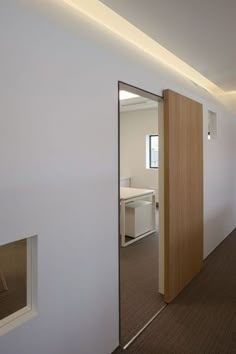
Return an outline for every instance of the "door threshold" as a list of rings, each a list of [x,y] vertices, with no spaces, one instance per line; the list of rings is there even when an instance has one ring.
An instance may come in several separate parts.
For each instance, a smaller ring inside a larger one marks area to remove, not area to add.
[[[167,306],[167,304],[166,304],[149,320],[138,332],[127,344],[122,347],[123,349],[124,350],[125,350],[138,338],[151,323],[156,319],[159,315]]]

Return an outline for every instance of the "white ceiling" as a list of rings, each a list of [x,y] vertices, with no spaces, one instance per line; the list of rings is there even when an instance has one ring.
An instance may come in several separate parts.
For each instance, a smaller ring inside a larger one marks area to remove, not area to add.
[[[187,63],[206,77],[226,91],[236,90],[236,20],[236,0],[145,0],[100,0],[105,4],[144,32]]]
[[[138,97],[122,100],[120,100],[120,111],[123,112],[140,110],[144,110],[156,108],[157,110],[158,104],[158,103],[159,102],[148,99],[146,97],[140,96],[136,96]]]

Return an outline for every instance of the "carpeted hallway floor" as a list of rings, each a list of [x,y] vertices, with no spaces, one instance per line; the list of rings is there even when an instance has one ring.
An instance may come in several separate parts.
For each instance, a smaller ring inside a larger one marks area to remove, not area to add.
[[[154,233],[120,250],[120,261],[121,282],[120,286],[121,306],[121,341],[122,345],[127,344],[150,319],[163,307],[164,303],[162,297],[158,292],[158,233]]]
[[[191,283],[160,315],[146,330],[125,352],[129,354],[231,354],[236,353],[236,229],[206,260],[202,271]],[[114,353],[122,353],[120,349]]]

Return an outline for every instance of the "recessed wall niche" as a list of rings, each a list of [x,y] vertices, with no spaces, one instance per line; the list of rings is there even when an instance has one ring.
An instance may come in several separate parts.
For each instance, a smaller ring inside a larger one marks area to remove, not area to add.
[[[0,336],[29,319],[36,313],[37,269],[37,236],[34,236],[6,244],[0,246]]]
[[[208,140],[216,139],[217,135],[217,117],[216,112],[215,112],[208,110]]]

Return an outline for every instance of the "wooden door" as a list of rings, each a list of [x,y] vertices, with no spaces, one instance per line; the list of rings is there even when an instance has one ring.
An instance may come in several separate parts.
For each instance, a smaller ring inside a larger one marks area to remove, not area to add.
[[[164,258],[165,256],[164,285],[164,298],[167,303],[171,302],[192,279],[200,272],[203,261],[203,127],[202,106],[201,104],[170,90],[165,90],[164,95],[164,163],[165,195],[164,199],[165,219]]]

